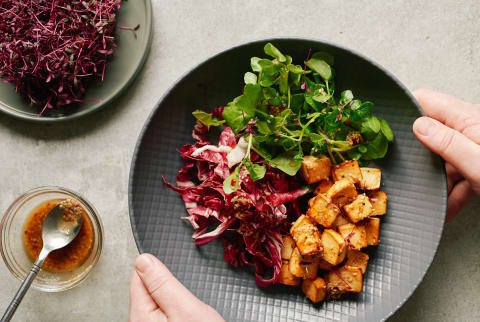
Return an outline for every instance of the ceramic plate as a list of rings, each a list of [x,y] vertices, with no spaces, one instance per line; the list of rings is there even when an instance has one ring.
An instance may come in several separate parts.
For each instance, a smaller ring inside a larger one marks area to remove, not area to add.
[[[345,48],[318,41],[298,39],[275,39],[253,42],[227,50],[203,62],[180,79],[163,97],[147,121],[139,138],[132,163],[129,186],[129,203],[132,228],[139,251],[151,253],[159,257],[192,292],[220,312],[227,321],[382,321],[392,315],[407,299],[421,282],[435,255],[443,229],[446,207],[447,185],[441,160],[423,147],[415,138],[411,130],[414,120],[420,115],[417,103],[403,85],[389,73],[370,60]],[[314,305],[297,289],[279,286],[263,289],[256,287],[253,274],[247,270],[233,268],[224,262],[221,242],[217,240],[203,247],[196,247],[191,240],[192,227],[179,219],[186,214],[184,204],[179,196],[162,184],[162,176],[173,182],[183,163],[176,150],[184,144],[193,142],[191,135],[194,119],[190,113],[197,108],[212,109],[229,101],[240,94],[245,71],[249,70],[249,59],[253,56],[263,56],[263,46],[269,40],[283,52],[291,54],[296,62],[303,62],[309,49],[331,52],[335,56],[336,83],[338,90],[351,89],[358,98],[375,102],[374,112],[388,121],[397,137],[386,158],[372,165],[383,170],[383,188],[389,194],[389,208],[381,227],[380,245],[370,250],[371,259],[364,280],[364,291],[358,295]]]

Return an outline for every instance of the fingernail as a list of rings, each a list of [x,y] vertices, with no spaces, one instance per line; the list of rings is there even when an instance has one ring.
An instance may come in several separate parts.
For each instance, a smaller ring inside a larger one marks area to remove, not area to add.
[[[135,267],[137,271],[141,273],[145,273],[150,267],[153,263],[153,262],[149,256],[144,254],[137,257],[137,258],[135,262]]]
[[[414,131],[423,136],[428,136],[432,134],[436,125],[434,121],[428,117],[419,117],[414,123],[413,127]]]

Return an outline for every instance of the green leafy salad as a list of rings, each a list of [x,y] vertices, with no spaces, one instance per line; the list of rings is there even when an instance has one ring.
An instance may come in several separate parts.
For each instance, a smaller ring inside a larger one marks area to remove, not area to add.
[[[297,174],[305,155],[327,155],[335,165],[346,160],[356,159],[362,165],[373,159],[383,158],[387,152],[389,143],[394,141],[394,135],[387,121],[372,114],[373,103],[355,98],[352,90],[337,91],[334,80],[334,59],[330,54],[323,52],[309,53],[303,65],[295,65],[291,56],[285,54],[268,42],[263,49],[268,58],[252,57],[250,62],[252,71],[246,72],[244,76],[245,87],[242,95],[235,98],[224,107],[222,121],[203,111],[197,110],[192,114],[207,127],[228,125],[237,136],[241,136],[248,144],[248,151],[243,160],[231,173],[224,183],[226,193],[237,190],[240,167],[245,166],[253,181],[262,179],[265,174],[267,164],[282,171],[291,176]],[[250,159],[251,149],[263,158],[263,164],[253,163]]]

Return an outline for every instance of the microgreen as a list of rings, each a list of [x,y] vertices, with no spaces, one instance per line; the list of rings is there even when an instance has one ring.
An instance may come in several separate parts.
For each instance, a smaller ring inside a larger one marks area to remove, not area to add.
[[[116,15],[122,0],[92,0],[88,1],[76,0],[5,0],[0,2],[0,76],[6,82],[13,83],[18,91],[43,113],[47,108],[51,109],[76,102],[81,102],[87,87],[94,80],[103,80],[106,67],[116,48],[115,37]],[[135,33],[139,26],[121,28]]]

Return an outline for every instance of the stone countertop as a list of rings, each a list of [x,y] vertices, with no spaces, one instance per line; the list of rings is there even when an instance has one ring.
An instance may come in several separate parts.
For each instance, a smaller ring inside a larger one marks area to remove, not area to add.
[[[289,36],[323,39],[351,48],[373,59],[397,76],[410,89],[427,87],[453,94],[467,101],[480,102],[480,41],[477,34],[480,29],[480,3],[473,1],[359,1],[207,1],[154,1],[154,34],[151,52],[144,68],[134,84],[119,99],[103,110],[72,123],[45,125],[27,123],[0,114],[0,211],[4,211],[19,194],[36,186],[47,185],[64,186],[83,193],[96,207],[100,213],[105,227],[105,242],[103,254],[94,272],[82,285],[63,293],[47,294],[31,289],[15,316],[14,321],[124,321],[128,319],[129,281],[134,259],[138,253],[133,238],[128,217],[127,191],[130,162],[137,137],[147,117],[163,93],[184,73],[211,55],[235,45],[261,38]],[[478,212],[480,200],[477,196],[453,223],[447,225],[436,257],[425,279],[411,298],[393,317],[391,321],[463,321],[480,319],[480,258],[476,250],[480,242]],[[0,308],[3,312],[19,285],[0,261]]]

